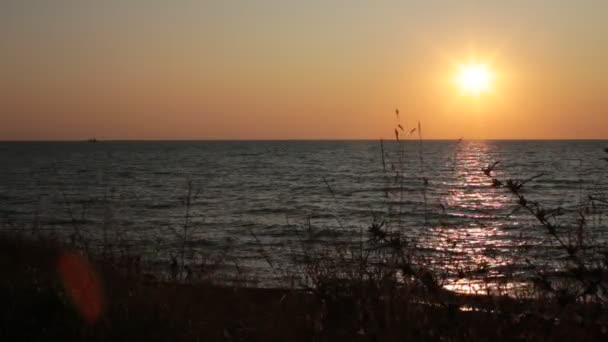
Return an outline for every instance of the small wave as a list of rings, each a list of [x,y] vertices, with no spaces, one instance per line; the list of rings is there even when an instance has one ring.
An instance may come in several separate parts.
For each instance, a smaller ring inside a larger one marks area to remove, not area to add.
[[[244,213],[253,215],[257,215],[278,214],[292,214],[296,212],[294,209],[275,207],[271,207],[273,208],[261,208],[251,209],[244,211]]]
[[[178,207],[178,205],[173,203],[153,203],[151,204],[147,204],[143,206],[147,209],[170,209]]]
[[[29,214],[29,213],[24,211],[13,209],[0,209],[0,216],[2,217],[21,216],[19,215]]]
[[[134,178],[134,176],[133,172],[127,171],[121,171],[116,173],[116,176],[122,178],[130,179]]]
[[[51,219],[44,221],[45,224],[52,225],[57,225],[61,226],[70,225],[77,225],[90,224],[94,223],[94,221],[89,219]]]

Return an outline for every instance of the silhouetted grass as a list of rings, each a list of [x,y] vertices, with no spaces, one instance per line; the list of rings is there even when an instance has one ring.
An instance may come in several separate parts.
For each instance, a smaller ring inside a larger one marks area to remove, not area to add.
[[[373,282],[327,284],[327,288],[314,292],[292,289],[258,289],[156,281],[151,281],[144,276],[128,275],[117,271],[115,267],[94,259],[90,264],[103,288],[103,313],[93,321],[87,320],[72,298],[57,267],[57,260],[71,251],[64,245],[43,240],[29,240],[15,235],[0,238],[0,259],[3,275],[0,281],[0,295],[3,305],[0,311],[0,334],[4,340],[60,340],[119,341],[126,340],[175,341],[306,340],[465,340],[470,341],[501,340],[599,340],[605,338],[606,311],[592,305],[581,306],[578,311],[553,311],[547,303],[526,302],[503,298],[460,298],[461,304],[437,305],[422,299],[433,294],[417,294],[412,288],[379,287]],[[478,310],[462,311],[466,304],[474,302]],[[582,311],[586,316],[577,316]]]
[[[559,270],[547,270],[538,265],[528,261],[534,273],[533,283],[538,291],[563,305],[584,301],[591,301],[602,305],[608,308],[608,246],[605,241],[599,241],[594,234],[593,228],[600,230],[608,228],[602,223],[606,202],[596,195],[590,194],[580,200],[578,206],[567,208],[561,206],[553,207],[547,207],[538,201],[530,199],[526,192],[526,185],[546,175],[539,174],[523,179],[499,179],[492,173],[500,162],[495,162],[482,171],[492,180],[492,186],[505,189],[511,194],[518,205],[535,218],[544,234],[549,235],[566,257],[561,260],[561,266]],[[592,228],[594,222],[598,223]]]

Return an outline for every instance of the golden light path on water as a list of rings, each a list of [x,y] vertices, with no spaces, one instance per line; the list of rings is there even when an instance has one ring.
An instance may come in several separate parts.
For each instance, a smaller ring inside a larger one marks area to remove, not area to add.
[[[517,257],[514,251],[522,242],[518,233],[505,228],[504,217],[498,217],[512,208],[512,199],[504,190],[492,188],[490,179],[484,174],[483,169],[496,160],[498,152],[495,145],[484,141],[466,141],[455,153],[451,179],[447,179],[443,184],[448,191],[444,198],[445,218],[425,236],[423,244],[434,250],[434,256],[428,260],[436,272],[450,274],[443,283],[443,287],[449,290],[462,293],[487,294],[512,293],[516,288],[520,289],[524,284],[507,275],[511,272]]]

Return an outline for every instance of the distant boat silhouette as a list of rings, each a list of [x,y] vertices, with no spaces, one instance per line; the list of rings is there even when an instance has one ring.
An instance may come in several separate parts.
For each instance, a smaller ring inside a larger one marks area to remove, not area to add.
[[[87,140],[87,142],[92,143],[96,143],[99,141],[95,138],[91,138]]]

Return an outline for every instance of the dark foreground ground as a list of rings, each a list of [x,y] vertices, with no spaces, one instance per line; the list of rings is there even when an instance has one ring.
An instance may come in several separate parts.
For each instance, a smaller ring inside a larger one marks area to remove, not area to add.
[[[0,280],[0,341],[69,341],[76,340],[99,341],[292,341],[383,341],[388,340],[441,341],[579,340],[608,340],[607,314],[602,307],[555,307],[548,303],[489,298],[461,298],[442,293],[421,295],[404,289],[391,290],[390,295],[370,291],[353,296],[351,290],[317,293],[298,290],[236,288],[201,284],[180,284],[154,281],[145,276],[119,272],[102,261],[90,262],[79,254],[47,241],[0,237],[0,264],[2,272]],[[461,310],[470,304],[486,309],[469,311]]]

